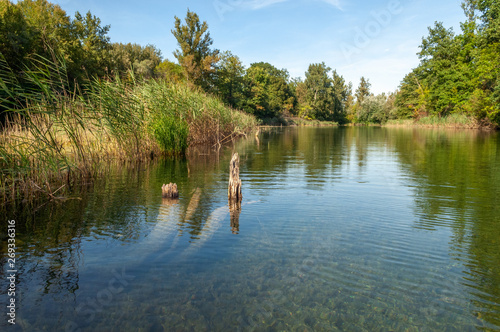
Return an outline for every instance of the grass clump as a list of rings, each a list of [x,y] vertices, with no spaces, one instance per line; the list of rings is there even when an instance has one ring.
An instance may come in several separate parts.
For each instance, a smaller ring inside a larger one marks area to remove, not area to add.
[[[187,122],[184,120],[163,114],[152,121],[150,125],[153,137],[163,153],[172,154],[181,154],[185,152],[188,146],[188,142],[189,130]]]

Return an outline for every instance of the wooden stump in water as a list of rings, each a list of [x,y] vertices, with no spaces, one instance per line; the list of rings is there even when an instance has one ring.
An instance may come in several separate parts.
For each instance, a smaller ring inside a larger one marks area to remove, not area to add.
[[[241,183],[239,176],[239,157],[238,153],[234,153],[231,160],[230,165],[230,174],[228,190],[228,197],[230,201],[236,201],[241,202],[242,198]]]
[[[177,190],[177,185],[173,183],[171,183],[167,185],[165,183],[162,187],[162,197],[165,198],[170,198],[170,199],[179,197],[178,188]]]

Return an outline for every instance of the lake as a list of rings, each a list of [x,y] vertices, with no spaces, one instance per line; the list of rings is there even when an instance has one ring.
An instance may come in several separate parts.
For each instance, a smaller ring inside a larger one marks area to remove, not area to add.
[[[451,331],[500,330],[500,137],[498,133],[377,127],[305,128],[267,128],[257,137],[248,137],[218,151],[207,148],[194,148],[186,159],[111,168],[109,177],[88,185],[71,199],[13,212],[3,219],[16,219],[16,325],[7,327],[8,279],[6,224],[2,224],[1,330],[18,331]],[[243,199],[241,211],[229,211],[227,197],[229,163],[233,151],[240,154]],[[175,201],[161,199],[162,183],[177,182],[181,198]]]

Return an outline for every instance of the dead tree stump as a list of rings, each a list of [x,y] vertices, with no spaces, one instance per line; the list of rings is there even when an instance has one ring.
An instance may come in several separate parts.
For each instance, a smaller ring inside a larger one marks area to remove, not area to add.
[[[179,197],[179,193],[177,187],[177,185],[173,183],[171,183],[167,185],[165,183],[162,187],[162,196],[163,198],[167,198],[174,199]]]
[[[228,197],[230,201],[234,201],[241,202],[242,198],[241,183],[239,176],[239,161],[240,161],[238,153],[234,153],[231,160],[230,165],[230,174],[228,190]]]

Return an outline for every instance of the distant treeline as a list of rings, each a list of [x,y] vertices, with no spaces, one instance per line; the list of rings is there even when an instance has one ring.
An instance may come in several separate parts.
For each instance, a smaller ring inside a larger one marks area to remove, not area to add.
[[[218,97],[228,105],[269,121],[277,121],[288,116],[339,122],[383,123],[391,119],[410,119],[431,115],[442,117],[452,114],[462,114],[481,121],[500,123],[500,3],[495,0],[465,0],[462,4],[466,17],[461,34],[456,35],[439,23],[429,30],[429,36],[424,38],[418,54],[421,64],[405,77],[397,91],[376,96],[371,93],[369,80],[362,77],[356,90],[335,70],[322,63],[311,64],[305,74],[305,78],[291,78],[287,70],[278,68],[266,62],[253,63],[247,69],[237,56],[228,51],[213,49],[207,22],[201,22],[197,14],[188,10],[185,20],[175,17],[172,32],[178,43],[178,47],[173,54],[176,62],[163,59],[160,51],[153,45],[111,43],[108,33],[110,27],[102,25],[101,20],[90,13],[83,15],[77,12],[72,19],[59,6],[44,0],[23,0],[14,4],[7,0],[0,0],[0,51],[7,65],[18,74],[35,65],[40,57],[64,63],[68,78],[76,86],[94,78],[132,80],[139,79],[161,79],[174,83],[187,85]]]

